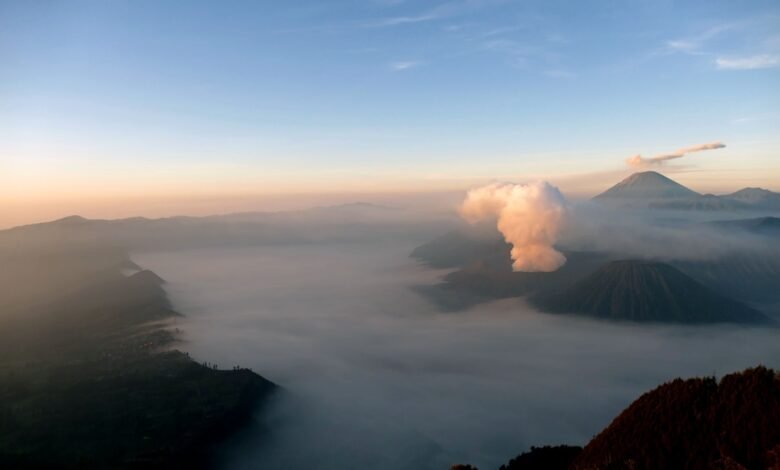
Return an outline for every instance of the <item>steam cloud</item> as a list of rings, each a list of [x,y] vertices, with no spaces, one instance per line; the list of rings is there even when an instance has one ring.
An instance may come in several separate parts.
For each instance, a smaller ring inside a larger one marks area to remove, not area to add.
[[[649,167],[662,165],[665,161],[684,157],[686,154],[723,148],[727,146],[721,142],[714,142],[681,148],[672,153],[666,154],[662,154],[649,158],[645,158],[640,155],[636,155],[626,160],[626,162],[630,167],[637,168]]]
[[[565,256],[553,247],[559,236],[567,211],[567,203],[559,189],[546,182],[535,182],[527,185],[508,183],[497,183],[474,189],[469,191],[460,209],[461,215],[468,221],[473,223],[488,217],[497,217],[497,227],[506,241],[512,245],[511,254],[514,271],[555,271],[566,262]]]

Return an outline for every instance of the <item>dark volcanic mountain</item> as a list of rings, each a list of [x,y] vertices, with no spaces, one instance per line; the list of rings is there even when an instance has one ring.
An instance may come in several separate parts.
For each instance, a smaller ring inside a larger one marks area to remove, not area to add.
[[[668,469],[675,468],[704,469],[775,469],[780,467],[780,376],[770,369],[758,367],[723,377],[719,383],[713,378],[677,379],[641,396],[625,410],[604,430],[587,445],[569,469]]]
[[[646,171],[633,174],[602,193],[596,196],[595,199],[666,199],[695,198],[700,196],[700,194],[654,171]]]
[[[511,246],[499,237],[489,238],[463,230],[449,232],[419,246],[412,251],[410,256],[429,266],[436,268],[446,268],[463,267],[475,262],[485,262],[499,266],[503,268],[511,267],[511,262],[509,256]]]
[[[577,313],[607,319],[646,322],[712,323],[719,322],[748,323],[763,323],[771,321],[759,312],[739,302],[720,296],[672,266],[658,262],[628,260],[611,262],[567,289],[559,293],[534,296],[531,300],[542,310],[557,313]]]

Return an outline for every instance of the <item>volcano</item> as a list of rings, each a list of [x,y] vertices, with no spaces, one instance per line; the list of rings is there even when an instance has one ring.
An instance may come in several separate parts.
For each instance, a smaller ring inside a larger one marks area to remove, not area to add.
[[[540,309],[553,313],[576,313],[611,320],[624,320],[640,322],[704,323],[766,323],[771,321],[760,312],[735,300],[719,295],[672,266],[659,262],[635,260],[623,260],[608,263],[569,288],[559,292],[536,296],[532,300]]]
[[[675,199],[698,198],[700,194],[654,171],[646,171],[633,174],[602,193],[596,196],[595,199]]]

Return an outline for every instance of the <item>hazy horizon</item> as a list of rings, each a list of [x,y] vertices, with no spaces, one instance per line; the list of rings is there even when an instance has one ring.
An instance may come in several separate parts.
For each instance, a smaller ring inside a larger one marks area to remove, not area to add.
[[[402,207],[412,207],[445,212],[455,212],[465,191],[479,184],[473,183],[462,188],[433,191],[419,191],[397,192],[378,191],[349,193],[336,191],[305,194],[266,194],[214,195],[197,197],[180,196],[176,197],[148,196],[116,199],[106,198],[86,201],[79,199],[60,199],[55,202],[45,199],[34,201],[0,201],[0,230],[28,224],[47,222],[74,215],[92,219],[119,219],[136,217],[157,218],[180,216],[205,216],[247,212],[279,212],[361,202]],[[558,178],[511,177],[483,179],[480,183],[495,181],[536,181],[544,179],[552,182],[561,181],[561,189],[571,201],[586,200],[604,191],[636,171],[625,169],[617,171],[594,174],[574,175]],[[718,186],[718,190],[706,185],[702,186],[690,185],[690,176],[684,170],[679,173],[662,169],[653,169],[698,192],[705,194],[728,194],[750,186],[756,181],[751,180],[741,184],[741,180]],[[780,187],[773,180],[761,188],[780,192]]]
[[[521,182],[546,179],[573,198],[597,194],[641,165],[661,171],[700,192],[723,193],[750,186],[780,191],[778,158],[780,44],[776,27],[780,9],[775,2],[684,2],[570,5],[562,2],[345,0],[334,3],[262,4],[240,1],[227,8],[216,3],[105,2],[83,1],[39,5],[13,1],[0,3],[0,58],[5,63],[0,86],[0,228],[76,214],[93,217],[188,215],[298,206],[301,198],[319,196],[345,202],[355,196],[460,191],[495,180]]]
[[[293,0],[0,0],[0,468],[177,468],[243,470],[457,470],[539,468],[554,470],[645,468],[774,468],[780,465],[780,130],[780,2],[776,0]]]

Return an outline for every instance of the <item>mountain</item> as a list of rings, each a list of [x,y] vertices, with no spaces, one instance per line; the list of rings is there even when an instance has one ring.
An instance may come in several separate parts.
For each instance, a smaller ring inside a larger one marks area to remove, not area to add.
[[[780,376],[771,369],[758,367],[725,376],[718,382],[713,378],[677,379],[641,396],[625,410],[605,429],[589,442],[569,468],[573,470],[586,469],[660,469],[664,468],[755,469],[780,468]]]
[[[722,198],[741,203],[756,209],[780,210],[780,193],[773,192],[762,188],[745,188],[734,193],[721,196]]]
[[[502,239],[495,236],[489,238],[484,236],[464,230],[458,230],[449,232],[417,247],[411,252],[410,256],[427,265],[434,268],[446,268],[463,267],[475,262],[484,262],[489,259],[491,264],[497,264],[503,268],[511,265],[509,254],[511,246]]]
[[[780,194],[761,188],[745,188],[734,193],[720,196],[711,194],[700,194],[654,171],[646,171],[633,174],[602,193],[594,197],[596,201],[615,203],[627,206],[639,206],[657,209],[712,211],[741,210],[780,210]]]
[[[482,253],[484,257],[465,264],[461,269],[455,270],[445,275],[441,284],[419,287],[415,289],[445,311],[459,311],[489,300],[522,296],[529,294],[554,292],[562,290],[596,270],[609,259],[606,255],[589,252],[564,251],[567,261],[565,265],[553,272],[513,272],[508,246],[502,240],[500,244],[490,244],[468,253],[473,254]],[[467,259],[456,252],[447,257],[438,258],[437,254],[448,253],[443,247],[441,252],[433,246],[423,254],[417,253],[417,258],[429,264],[439,260],[451,262]],[[451,267],[461,266],[454,263]]]
[[[554,313],[577,313],[605,319],[644,322],[710,323],[722,322],[745,323],[763,323],[771,321],[759,312],[739,302],[719,295],[670,265],[658,262],[634,260],[612,261],[571,287],[560,292],[534,296],[531,300],[542,310]]]
[[[654,171],[646,171],[644,172],[634,173],[604,192],[596,196],[595,199],[676,199],[695,198],[700,196],[700,194]]]

